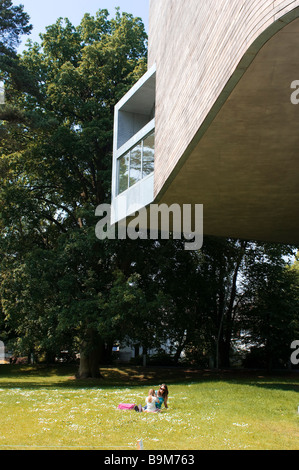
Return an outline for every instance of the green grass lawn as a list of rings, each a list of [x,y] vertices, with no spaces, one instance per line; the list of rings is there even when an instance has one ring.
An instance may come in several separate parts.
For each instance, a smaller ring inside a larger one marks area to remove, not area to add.
[[[142,439],[145,450],[257,449],[266,450],[299,450],[299,395],[298,374],[267,375],[260,372],[216,372],[175,369],[129,367],[101,369],[105,380],[93,380],[79,381],[74,378],[75,369],[64,366],[54,368],[1,365],[0,370],[0,449],[80,449],[137,450],[137,440]],[[156,388],[161,381],[167,383],[170,391],[168,409],[156,414],[117,410],[117,405],[121,402],[144,404],[149,388]]]

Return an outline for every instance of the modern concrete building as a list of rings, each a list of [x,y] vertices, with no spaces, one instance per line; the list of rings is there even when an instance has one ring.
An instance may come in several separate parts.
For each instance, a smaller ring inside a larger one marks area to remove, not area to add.
[[[299,0],[150,0],[148,72],[116,106],[115,119],[112,196],[113,223],[152,203],[204,204],[204,234],[220,236],[299,244],[299,107],[298,103],[299,89]]]

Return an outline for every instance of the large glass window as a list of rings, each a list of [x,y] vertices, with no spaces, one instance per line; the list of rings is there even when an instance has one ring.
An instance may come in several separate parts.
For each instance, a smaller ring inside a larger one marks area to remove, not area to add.
[[[154,131],[142,140],[126,154],[121,156],[118,160],[118,195],[145,177],[151,174],[154,170]]]

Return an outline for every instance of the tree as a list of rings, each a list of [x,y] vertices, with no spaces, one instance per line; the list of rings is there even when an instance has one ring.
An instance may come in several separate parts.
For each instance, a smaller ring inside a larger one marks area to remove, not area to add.
[[[256,263],[254,269],[251,270],[251,276],[247,280],[246,287],[244,291],[244,301],[240,314],[240,325],[246,333],[246,341],[253,346],[246,360],[246,365],[263,366],[268,368],[285,366],[288,362],[290,357],[290,345],[299,333],[298,325],[299,317],[299,280],[295,262],[292,267],[280,256],[275,260],[268,257],[261,263]],[[276,250],[280,252],[281,248],[276,246]],[[276,256],[272,247],[272,255]]]
[[[170,239],[157,241],[145,240],[127,244],[127,249],[132,248],[127,257],[131,261],[129,265],[131,276],[134,280],[131,284],[131,292],[134,297],[134,301],[127,317],[127,321],[130,326],[129,330],[130,334],[129,338],[131,345],[140,345],[145,353],[150,349],[155,349],[162,352],[168,350],[174,362],[178,362],[180,354],[189,340],[189,336],[194,326],[197,299],[195,289],[196,284],[197,252],[184,251],[183,241]]]
[[[29,22],[29,15],[23,11],[23,5],[13,6],[12,0],[0,0],[0,81],[5,81],[9,80],[13,82],[15,87],[24,91],[37,90],[36,84],[34,81],[34,77],[21,65],[18,57],[16,51],[21,39],[21,36],[31,34],[32,26]]]
[[[199,258],[197,300],[198,320],[197,333],[194,331],[195,338],[201,337],[205,338],[204,347],[207,355],[214,359],[215,367],[228,367],[232,340],[239,296],[240,296],[239,281],[244,265],[244,261],[249,242],[241,240],[207,237],[204,244]]]
[[[108,10],[99,10],[95,17],[86,14],[77,29],[67,20],[58,19],[54,25],[49,26],[41,37],[41,45],[30,42],[28,48],[19,59],[19,63],[28,73],[32,84],[24,94],[24,87],[18,87],[7,71],[6,91],[7,103],[0,111],[1,155],[0,169],[2,181],[0,197],[1,203],[1,295],[7,323],[19,335],[24,337],[25,325],[38,325],[37,318],[43,323],[43,330],[36,328],[36,334],[29,336],[41,346],[61,345],[66,334],[79,340],[81,351],[80,376],[97,375],[104,342],[111,339],[111,334],[106,338],[101,336],[105,314],[102,299],[107,297],[115,280],[113,274],[124,250],[115,243],[107,244],[96,239],[94,233],[96,222],[94,214],[97,204],[110,200],[113,121],[114,105],[146,70],[146,34],[141,20],[118,10],[114,19],[108,20]],[[22,279],[21,287],[13,279],[20,275]],[[14,309],[15,300],[21,308]],[[53,268],[46,271],[45,265]]]
[[[25,35],[30,33],[32,29],[32,25],[29,24],[29,15],[23,11],[23,5],[13,6],[12,0],[0,0],[0,57],[4,55],[12,57],[16,55],[15,51],[20,42],[20,36]]]
[[[197,286],[193,291],[196,302],[196,313],[193,317],[193,326],[186,345],[189,352],[204,354],[214,358],[215,367],[229,367],[232,350],[234,341],[240,337],[240,331],[246,334],[248,341],[260,341],[262,337],[253,334],[258,332],[262,322],[270,337],[282,337],[286,332],[286,322],[292,324],[298,311],[298,305],[295,300],[293,283],[289,284],[291,275],[286,275],[287,259],[294,251],[294,246],[239,240],[206,237],[201,251],[198,255]],[[272,311],[271,317],[275,322],[269,321],[266,312]],[[263,297],[264,316],[260,301]],[[274,341],[272,350],[278,347],[278,342],[274,347]],[[288,348],[289,339],[284,341]],[[281,351],[283,341],[279,345]]]

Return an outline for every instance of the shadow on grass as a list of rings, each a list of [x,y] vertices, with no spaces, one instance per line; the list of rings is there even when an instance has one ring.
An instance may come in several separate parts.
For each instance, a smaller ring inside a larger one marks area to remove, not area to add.
[[[299,392],[299,374],[295,371],[284,371],[276,372],[249,370],[200,370],[191,368],[171,367],[113,366],[101,368],[102,379],[75,379],[78,365],[68,365],[61,364],[52,366],[40,365],[0,365],[0,388],[4,389],[15,388],[31,389],[40,388],[56,388],[83,389],[94,388],[131,387],[156,386],[164,382],[169,386],[177,384],[190,383],[225,382],[233,384],[240,384],[261,387],[274,390],[292,391]]]

